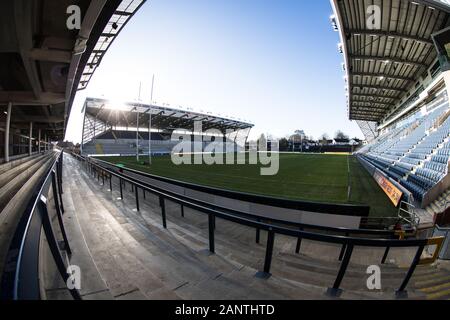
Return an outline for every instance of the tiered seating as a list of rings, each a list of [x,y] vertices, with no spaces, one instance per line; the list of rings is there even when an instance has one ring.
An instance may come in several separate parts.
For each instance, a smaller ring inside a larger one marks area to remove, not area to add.
[[[112,130],[114,131],[109,130],[97,136],[96,139],[109,140],[121,139],[130,140],[136,139],[136,132],[131,131],[119,130]],[[165,140],[162,134],[153,132],[152,131],[151,136],[152,141],[160,141]],[[142,139],[144,140],[148,140],[148,132],[140,132],[139,134]]]
[[[90,155],[98,154],[113,155],[134,155],[136,152],[136,140],[108,140],[98,139],[100,140],[95,140],[83,145],[83,154]],[[179,141],[166,140],[162,141],[152,141],[151,150],[153,155],[167,155],[171,154],[174,147],[180,143]],[[225,145],[221,142],[203,142],[199,148],[199,149],[204,150],[208,145],[210,151],[214,146],[218,151],[225,149],[226,151],[233,150],[237,152],[244,150],[233,142],[228,141]],[[148,154],[149,147],[148,144],[148,140],[139,140],[139,149],[141,154]],[[194,146],[188,141],[183,149],[195,151]]]
[[[128,155],[136,153],[136,146],[135,142],[128,142],[119,140],[116,142],[108,140],[97,140],[99,141],[87,143],[83,147],[83,154],[98,154],[97,145],[100,145],[102,150],[104,154]],[[170,154],[172,149],[178,142],[166,141],[156,141],[152,143],[152,153],[156,155],[159,154]],[[139,146],[140,152],[144,154],[148,153],[148,142],[141,142]]]
[[[422,118],[415,120],[414,124],[409,123],[392,130],[379,138],[372,143],[371,147],[365,148],[365,159],[369,161],[378,168],[410,190],[416,199],[421,201],[426,192],[444,178],[447,173],[447,166],[450,155],[450,141],[445,141],[449,138],[450,132],[450,118],[448,118],[436,129],[435,127],[439,117],[444,118],[443,115],[447,111],[445,107],[435,110]]]
[[[334,283],[341,264],[338,258],[341,250],[341,246],[302,239],[300,254],[295,254],[297,239],[277,234],[273,250],[272,278],[263,281],[255,277],[255,273],[263,267],[266,246],[267,232],[261,232],[261,244],[255,244],[255,230],[245,226],[219,219],[215,230],[216,254],[206,256],[205,251],[208,247],[208,225],[205,215],[185,207],[185,215],[180,215],[180,205],[166,201],[167,232],[161,226],[161,217],[158,197],[148,196],[141,199],[140,215],[134,211],[134,194],[125,193],[125,197],[120,201],[110,201],[112,192],[113,199],[120,196],[117,178],[113,180],[112,191],[108,190],[108,184],[100,185],[83,174],[80,166],[71,159],[67,159],[65,169],[65,181],[63,198],[68,218],[77,217],[67,220],[69,239],[86,239],[74,245],[74,258],[85,252],[90,259],[80,259],[80,266],[87,278],[81,292],[94,292],[89,299],[108,293],[118,299],[238,299],[242,298],[274,300],[285,299],[316,299],[327,298],[323,293]],[[342,286],[344,290],[340,299],[360,298],[369,299],[390,299],[408,270],[396,266],[409,264],[417,249],[398,249],[390,251],[388,260],[392,259],[392,263],[382,264],[383,288],[374,292],[366,288],[366,271],[369,264],[379,264],[385,248],[359,248],[352,254]],[[441,285],[440,278],[449,283],[449,272],[438,269],[438,265],[428,266],[418,266],[408,286],[409,298],[416,298],[418,288],[424,288],[425,292],[430,292],[429,287],[440,285],[444,294],[433,297],[449,298],[448,285]],[[62,294],[63,290],[54,290],[66,284],[55,281],[54,285],[46,287],[48,295]],[[85,199],[81,196],[87,191],[93,195]],[[94,275],[98,281],[89,281]],[[41,277],[45,281],[50,277]]]
[[[0,165],[0,214],[14,197],[18,196],[19,191],[26,185],[39,170],[43,170],[50,162],[55,153],[51,152],[47,152],[45,153],[37,154],[6,163]],[[22,204],[12,204],[13,207],[17,207]],[[29,191],[23,191],[26,193]]]

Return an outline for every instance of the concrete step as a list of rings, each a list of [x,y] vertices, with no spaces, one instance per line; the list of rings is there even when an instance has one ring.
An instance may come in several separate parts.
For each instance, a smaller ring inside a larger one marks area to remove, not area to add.
[[[208,229],[207,216],[185,208],[185,217],[181,217],[180,206],[166,201],[167,229],[161,226],[161,212],[157,198],[147,194],[145,201],[140,190],[140,212],[134,211],[135,200],[128,184],[124,190],[124,199],[118,200],[118,182],[114,180],[112,192],[108,191],[109,181],[105,186],[88,176],[74,159],[68,157],[65,161],[64,175],[65,187],[64,199],[73,205],[72,216],[78,220],[81,232],[97,269],[113,298],[184,299],[327,299],[324,293],[335,281],[340,265],[338,259],[341,246],[324,244],[306,240],[302,241],[302,250],[300,255],[295,254],[296,238],[276,235],[271,271],[273,276],[267,280],[256,279],[255,273],[263,268],[265,252],[266,232],[261,232],[261,244],[255,244],[255,229],[217,219],[215,233],[216,255],[208,254]],[[385,249],[356,248],[342,284],[345,299],[393,299],[395,292],[408,270],[397,265],[409,265],[416,249],[392,249],[387,260],[391,263],[382,266],[382,290],[377,292],[369,291],[366,286],[368,265],[379,265]],[[418,290],[447,284],[430,282],[438,276],[446,276],[444,272],[432,266],[419,266],[411,281],[410,298],[423,298],[427,295],[443,292],[446,287],[427,292]]]
[[[36,168],[32,175],[28,177],[24,183],[20,184],[20,188],[12,195],[12,194],[7,193],[9,199],[4,207],[0,211],[0,274],[2,274],[2,269],[5,264],[6,254],[8,253],[9,247],[14,236],[18,224],[30,200],[37,185],[41,180],[43,175],[47,172],[53,162],[53,159],[49,159],[40,166]]]
[[[29,179],[33,174],[47,162],[52,159],[52,155],[48,155],[39,158],[35,158],[27,162],[23,163],[18,167],[19,171],[17,171],[13,168],[11,171],[12,175],[7,172],[3,174],[3,179],[4,184],[1,184],[0,191],[0,211],[2,211],[9,201],[14,197],[17,192]]]
[[[30,160],[39,156],[43,154],[37,154],[37,153],[30,156],[25,156],[20,158],[20,159],[9,161],[11,162],[0,164],[0,175],[22,164],[23,163],[30,161]]]
[[[31,166],[45,157],[47,156],[45,155],[38,155],[40,156],[36,156],[28,157],[22,160],[21,163],[16,166],[12,167],[8,170],[1,173],[0,176],[0,186],[6,184],[10,181],[21,172],[27,169]]]

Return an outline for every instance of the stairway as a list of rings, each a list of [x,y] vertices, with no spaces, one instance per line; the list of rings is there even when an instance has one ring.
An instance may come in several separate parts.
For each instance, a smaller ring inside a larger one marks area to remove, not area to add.
[[[425,208],[426,212],[431,216],[434,218],[435,215],[444,212],[450,205],[450,189],[445,192],[437,199]]]
[[[108,191],[109,183],[104,186],[86,173],[75,159],[66,155],[64,173],[64,202],[66,209],[65,222],[68,226],[69,241],[74,244],[74,258],[87,265],[89,280],[84,280],[83,299],[103,298],[108,299],[271,299],[330,299],[325,293],[328,287],[332,286],[340,266],[339,258],[340,246],[303,240],[300,254],[295,254],[296,239],[276,234],[271,272],[273,276],[266,280],[255,278],[255,273],[261,270],[264,262],[266,233],[262,231],[260,244],[255,244],[255,230],[241,225],[218,219],[215,225],[216,255],[208,254],[208,220],[206,215],[186,208],[183,217],[179,205],[166,201],[168,229],[162,228],[158,197],[140,192],[140,213],[135,210],[134,193],[129,185],[124,186],[124,199],[120,200],[118,181],[113,178],[113,192]],[[380,264],[384,249],[356,248],[342,284],[343,293],[340,299],[395,299],[394,293],[404,277],[415,249],[392,249],[385,266]],[[445,299],[450,280],[450,272],[436,266],[418,266],[408,288],[410,299]],[[378,291],[368,290],[366,284],[368,276],[366,268],[371,265],[380,265],[382,272],[382,289]],[[47,286],[48,298],[53,299],[64,299],[64,293]],[[90,283],[96,283],[97,287],[88,288]],[[76,258],[81,254],[85,259]],[[84,243],[76,240],[84,238]]]
[[[443,268],[436,267],[435,272],[429,274],[419,275],[414,276],[414,286],[419,289],[419,291],[425,294],[427,300],[450,300],[450,270]]]

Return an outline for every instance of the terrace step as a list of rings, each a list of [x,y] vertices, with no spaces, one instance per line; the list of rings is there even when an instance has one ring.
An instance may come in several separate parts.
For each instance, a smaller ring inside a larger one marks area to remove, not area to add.
[[[25,171],[21,173],[15,178],[10,181],[6,186],[10,186],[14,188],[14,193],[5,191],[4,186],[0,190],[2,193],[2,200],[4,204],[0,209],[0,274],[2,274],[8,249],[14,236],[16,228],[22,217],[24,211],[33,194],[33,192],[40,181],[40,179],[50,167],[55,156],[54,154],[41,160]],[[23,178],[24,175],[27,179]]]
[[[7,204],[15,195],[20,188],[28,181],[30,177],[52,157],[52,154],[45,154],[47,155],[34,156],[27,158],[21,160],[18,165],[10,168],[6,171],[5,169],[0,175],[0,212],[4,209]]]
[[[217,219],[215,232],[216,255],[208,254],[208,229],[207,216],[185,208],[185,217],[181,216],[180,206],[166,201],[167,229],[162,228],[159,204],[157,197],[146,194],[145,201],[140,190],[140,212],[135,212],[134,194],[128,184],[124,189],[124,200],[119,200],[118,185],[114,178],[112,192],[107,190],[108,183],[102,184],[88,176],[74,159],[66,157],[64,172],[65,190],[64,197],[74,208],[72,217],[76,216],[94,262],[112,297],[116,299],[138,296],[149,299],[239,299],[328,299],[324,292],[333,284],[340,266],[338,259],[340,246],[331,245],[327,246],[311,241],[303,240],[301,255],[294,254],[297,239],[276,235],[272,265],[272,277],[267,280],[256,279],[255,273],[262,269],[265,253],[266,232],[261,232],[260,244],[255,244],[255,230],[240,225]],[[363,248],[356,248],[343,282],[343,299],[392,299],[407,270],[398,266],[408,262],[415,250],[402,252],[394,249],[388,257],[388,264],[382,266],[383,289],[375,293],[366,288],[367,267],[372,264],[379,264],[384,250],[367,250]],[[419,267],[412,280],[409,292],[411,298],[425,298],[427,293],[419,290],[413,284],[417,281],[425,281],[436,274],[445,275],[442,271],[431,267]]]

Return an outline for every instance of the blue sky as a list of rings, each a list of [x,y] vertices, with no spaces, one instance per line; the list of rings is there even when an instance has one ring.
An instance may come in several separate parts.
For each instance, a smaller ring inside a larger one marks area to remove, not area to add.
[[[119,100],[134,100],[138,97],[139,82],[143,85],[142,100],[150,102],[151,75],[155,74],[154,101],[192,108],[197,111],[209,112],[249,120],[256,125],[250,136],[255,137],[262,133],[269,133],[276,137],[284,137],[299,129],[316,138],[325,132],[331,136],[338,130],[342,130],[351,136],[363,137],[356,123],[348,120],[346,108],[341,55],[337,52],[338,33],[333,31],[329,19],[332,10],[328,0],[149,0],[128,24],[110,48],[86,90],[79,92],[74,103],[66,139],[79,142],[81,138],[81,109],[85,96],[102,97]]]

